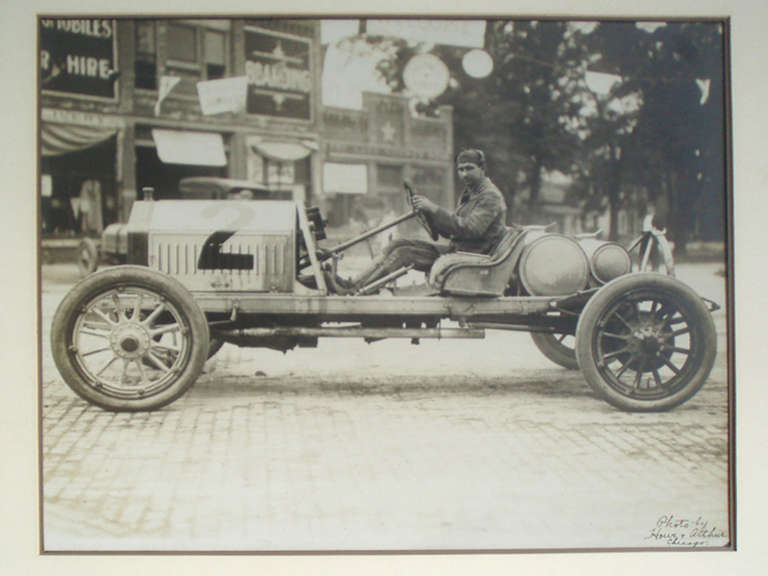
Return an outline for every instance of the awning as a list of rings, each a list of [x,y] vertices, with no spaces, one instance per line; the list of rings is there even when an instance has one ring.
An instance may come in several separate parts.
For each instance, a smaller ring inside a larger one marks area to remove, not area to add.
[[[313,150],[312,143],[279,141],[255,141],[257,142],[250,142],[255,151],[264,156],[271,159],[283,162],[290,162],[300,160],[306,158]]]
[[[210,133],[156,129],[152,129],[152,136],[157,148],[157,154],[161,161],[168,164],[177,164],[207,166],[226,166],[227,162],[222,135],[217,133]]]
[[[41,147],[43,156],[54,156],[85,149],[105,141],[116,134],[117,128],[113,127],[73,125],[41,122]]]

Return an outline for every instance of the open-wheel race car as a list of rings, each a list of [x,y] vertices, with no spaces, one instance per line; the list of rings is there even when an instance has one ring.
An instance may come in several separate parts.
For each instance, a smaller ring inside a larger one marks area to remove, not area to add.
[[[290,199],[153,199],[135,202],[128,222],[122,226],[123,263],[90,274],[74,286],[57,308],[52,327],[52,353],[64,381],[82,398],[105,409],[119,411],[154,410],[183,396],[201,374],[205,362],[226,342],[245,347],[264,347],[281,350],[316,346],[320,337],[362,338],[369,342],[389,338],[483,338],[488,330],[528,331],[547,358],[569,369],[579,368],[590,387],[610,404],[628,411],[670,410],[691,398],[706,381],[715,360],[716,334],[710,312],[718,307],[675,278],[671,255],[662,231],[649,228],[630,248],[589,235],[570,237],[539,226],[513,226],[489,255],[455,252],[440,256],[421,285],[398,287],[397,279],[411,272],[407,266],[355,291],[341,290],[336,279],[337,260],[351,247],[411,218],[418,218],[433,238],[438,236],[426,214],[413,210],[333,248],[321,247],[326,225],[319,210]],[[666,273],[649,271],[653,263],[662,263]]]

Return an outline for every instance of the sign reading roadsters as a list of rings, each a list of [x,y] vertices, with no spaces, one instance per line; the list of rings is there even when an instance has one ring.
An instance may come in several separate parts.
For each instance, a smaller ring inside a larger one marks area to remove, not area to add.
[[[301,37],[269,31],[248,25],[245,32],[246,73],[248,80],[247,113],[310,121],[311,115],[312,75],[310,57],[310,41]]]

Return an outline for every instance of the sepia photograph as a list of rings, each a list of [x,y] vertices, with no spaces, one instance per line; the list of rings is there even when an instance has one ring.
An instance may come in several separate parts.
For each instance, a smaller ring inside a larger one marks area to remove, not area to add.
[[[722,18],[409,18],[333,17],[81,15],[74,13],[37,16],[37,144],[40,365],[39,391],[40,549],[43,554],[91,552],[330,553],[734,550],[735,546],[732,193],[731,188],[730,21]]]

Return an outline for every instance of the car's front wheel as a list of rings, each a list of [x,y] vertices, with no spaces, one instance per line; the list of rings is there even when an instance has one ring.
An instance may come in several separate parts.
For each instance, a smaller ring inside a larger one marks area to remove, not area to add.
[[[55,362],[62,376],[71,389],[86,400],[107,410],[120,411],[153,410],[168,404],[186,392],[199,376],[209,351],[209,336],[205,317],[191,295],[178,281],[146,268],[131,266],[122,266],[95,273],[78,283],[65,297],[55,314],[52,327],[52,350]]]
[[[702,300],[691,288],[669,276],[653,273],[638,273],[621,277],[604,286],[589,300],[580,317],[576,334],[576,354],[581,369],[593,390],[611,404],[628,411],[659,411],[671,409],[690,399],[702,386],[712,369],[716,352],[716,333],[710,313]]]

